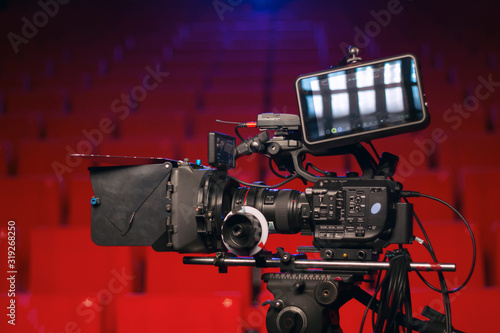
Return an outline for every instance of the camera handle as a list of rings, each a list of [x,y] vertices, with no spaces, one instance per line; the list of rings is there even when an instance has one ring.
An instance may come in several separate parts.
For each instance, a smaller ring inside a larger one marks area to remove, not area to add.
[[[298,175],[304,179],[313,183],[314,183],[320,180],[330,179],[331,177],[316,176],[306,171],[303,166],[299,161],[304,154],[308,153],[317,156],[328,156],[352,154],[358,163],[362,171],[362,175],[361,178],[370,179],[376,175],[378,165],[371,154],[359,143],[358,144],[354,144],[331,149],[319,152],[317,151],[312,152],[307,147],[303,146],[301,148],[289,152],[293,163],[293,168]]]

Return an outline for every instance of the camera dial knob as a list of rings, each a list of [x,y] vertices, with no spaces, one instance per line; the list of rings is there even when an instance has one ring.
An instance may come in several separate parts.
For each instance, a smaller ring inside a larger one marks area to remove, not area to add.
[[[284,333],[293,332],[304,333],[307,328],[307,318],[305,313],[299,308],[295,306],[290,306],[283,309],[278,315],[276,319],[276,323],[279,331]]]
[[[336,284],[334,282],[330,281],[322,281],[316,285],[314,292],[314,295],[317,302],[323,305],[329,305],[333,303],[337,298],[338,294],[338,288]]]

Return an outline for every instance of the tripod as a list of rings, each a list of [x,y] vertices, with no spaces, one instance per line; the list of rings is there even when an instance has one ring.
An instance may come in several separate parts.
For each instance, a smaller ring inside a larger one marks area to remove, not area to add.
[[[309,260],[304,254],[291,255],[278,247],[278,256],[258,255],[254,257],[231,257],[226,253],[220,253],[215,257],[184,257],[184,264],[218,265],[220,272],[226,272],[229,266],[280,267],[280,273],[265,273],[262,278],[275,299],[264,302],[263,305],[269,305],[266,321],[266,326],[269,333],[343,333],[340,326],[339,309],[352,298],[367,306],[370,310],[378,312],[381,302],[355,284],[362,281],[365,275],[376,270],[388,270],[391,262],[370,261]],[[423,313],[429,320],[420,320],[412,317],[408,320],[401,312],[396,313],[395,320],[398,326],[405,327],[414,331],[426,333],[443,333],[446,327],[444,315],[426,306]],[[432,271],[455,271],[455,264],[443,263],[434,264],[426,263],[410,263],[407,270]],[[452,333],[464,333],[454,329]],[[384,332],[398,332],[385,329]]]

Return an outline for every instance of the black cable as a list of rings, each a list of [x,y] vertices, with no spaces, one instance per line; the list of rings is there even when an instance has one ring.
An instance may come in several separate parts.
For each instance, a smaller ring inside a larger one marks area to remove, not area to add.
[[[422,279],[422,281],[432,289],[441,292],[443,296],[443,300],[446,318],[446,328],[447,332],[452,332],[451,307],[449,297],[449,293],[443,273],[440,271],[437,272],[441,286],[441,289],[436,288],[426,281],[421,274],[417,271],[418,276]],[[469,275],[463,285],[462,285],[451,292],[456,292],[463,288],[472,275],[474,269],[476,257],[476,246],[474,237],[470,226],[460,213],[453,207],[449,204],[440,199],[426,195],[421,195],[417,192],[402,191],[401,195],[406,203],[409,203],[405,196],[422,196],[436,200],[446,205],[458,214],[464,222],[469,230],[473,245],[473,263]],[[427,242],[427,246],[426,247],[434,261],[438,262],[429,238],[424,228],[415,212],[413,214]],[[380,163],[380,158],[374,146],[370,140],[368,143]],[[395,180],[391,177],[388,177],[393,181]]]
[[[387,253],[387,256],[391,257],[389,262],[390,266],[381,284],[380,304],[377,313],[377,318],[374,329],[374,333],[391,332],[396,332],[399,325],[397,322],[397,316],[404,303],[404,301],[410,291],[409,288],[408,275],[411,259],[408,253],[405,249],[392,251]]]
[[[305,171],[308,171],[309,167],[310,167],[314,170],[323,175],[323,176],[327,174],[327,172],[317,167],[313,164],[311,162],[307,162],[306,164]]]
[[[361,322],[360,327],[359,333],[362,333],[364,325],[367,315],[368,311],[372,305],[373,302],[376,301],[376,296],[380,290],[382,286],[380,282],[382,271],[380,271],[378,277],[375,290],[365,309]],[[372,328],[375,324],[374,321],[374,317],[375,311],[372,311]]]
[[[236,181],[237,182],[246,186],[260,188],[267,188],[271,189],[280,187],[285,184],[289,182],[298,177],[298,174],[294,173],[284,181],[274,185],[262,185],[245,182],[238,179],[232,176],[229,176],[229,178]]]
[[[274,168],[272,163],[273,161],[271,157],[270,156],[266,156],[269,158],[269,167],[273,174],[278,177],[284,179],[286,179],[290,176],[284,176],[278,173]]]
[[[475,267],[477,252],[476,247],[476,243],[474,235],[472,229],[470,225],[460,212],[448,203],[441,199],[428,195],[416,192],[402,191],[401,195],[407,196],[418,197],[422,197],[434,200],[439,202],[445,205],[455,212],[460,218],[464,223],[468,230],[469,234],[471,238],[473,250],[473,256],[470,270],[468,275],[463,283],[458,287],[447,292],[450,293],[454,293],[459,291],[465,287],[471,278],[473,274]],[[425,245],[431,256],[434,261],[438,262],[432,248],[426,238],[427,245]],[[429,287],[435,291],[441,292],[443,291],[431,285],[426,283]]]
[[[420,229],[422,232],[426,242],[427,242],[430,248],[431,252],[435,253],[434,252],[434,250],[432,246],[431,242],[423,225],[417,215],[416,212],[413,212],[413,216],[417,222],[417,225],[418,223]],[[408,199],[405,197],[403,197],[403,200],[407,203],[409,203]]]
[[[411,295],[409,281],[408,276],[407,271],[404,277],[401,273],[395,282],[401,289],[398,289],[400,293],[399,300],[403,300],[403,304],[393,309],[391,316],[390,321],[394,321],[399,309],[402,313],[404,312],[405,316],[406,326],[409,330],[403,329],[406,331],[411,333],[412,332],[410,324],[412,318],[412,314]],[[373,153],[376,157],[376,161],[380,162],[380,157],[375,147],[371,141],[367,141],[367,143],[371,148]],[[375,315],[373,311],[372,320],[372,326],[375,327],[374,320]],[[403,247],[400,244],[400,251],[407,251],[401,248]],[[393,177],[389,177],[390,181],[394,181]],[[377,282],[378,285],[381,274],[380,273]],[[406,252],[410,261],[412,261],[407,252]],[[423,232],[426,238],[426,233],[424,229]],[[366,316],[366,308],[364,317]],[[423,227],[420,223],[421,228],[423,229]],[[406,200],[407,204],[409,202]],[[414,213],[415,217],[417,215]],[[395,325],[394,329],[397,327]]]
[[[445,205],[457,214],[463,221],[467,228],[472,241],[473,251],[473,257],[471,267],[468,275],[463,283],[457,288],[450,290],[449,291],[442,271],[437,272],[440,281],[441,289],[432,286],[418,271],[417,274],[422,281],[430,288],[435,291],[440,292],[443,296],[443,300],[446,318],[446,326],[447,332],[452,332],[451,306],[449,296],[449,294],[457,292],[465,287],[472,276],[475,267],[476,257],[476,244],[474,235],[470,226],[466,219],[465,219],[461,213],[448,203],[438,198],[428,195],[410,191],[402,191],[400,195],[407,197],[422,197],[432,199]],[[431,245],[425,242],[420,242],[429,252],[434,262],[438,262],[437,258],[433,250]]]
[[[245,140],[239,132],[238,129],[239,128],[246,127],[244,126],[239,125],[235,127],[235,132],[238,137],[241,141],[242,142],[246,141]]]
[[[425,239],[426,244],[426,248],[431,256],[432,258],[436,258],[436,256],[429,237],[424,227],[416,213],[417,212],[413,212],[413,216],[419,226],[419,227],[422,232]],[[440,289],[433,286],[427,281],[419,271],[416,271],[417,276],[421,279],[421,281],[425,284],[431,289],[437,292],[438,292],[442,293]],[[408,199],[404,196],[403,199],[406,203],[409,203]],[[438,261],[433,259],[435,263],[436,262]]]
[[[381,288],[381,285],[382,271],[379,271],[379,272],[376,283],[376,289],[379,289],[379,285]],[[376,326],[375,325],[376,316],[375,315],[375,311],[372,311],[372,327]],[[385,255],[384,258],[384,262],[385,262],[387,258]]]
[[[375,147],[371,141],[372,140],[370,140],[366,142],[370,147],[375,155],[377,159],[377,161],[381,162],[380,161],[380,158],[377,151]]]

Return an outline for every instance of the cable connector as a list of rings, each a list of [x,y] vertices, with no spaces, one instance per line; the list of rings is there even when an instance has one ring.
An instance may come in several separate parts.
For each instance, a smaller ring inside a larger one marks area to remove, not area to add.
[[[401,196],[404,197],[419,197],[421,196],[420,192],[412,191],[401,191]]]
[[[424,240],[418,237],[414,236],[414,240],[420,244],[422,245],[424,244]]]
[[[244,122],[246,123],[241,123],[236,127],[243,128],[253,128],[257,127],[257,122]]]

